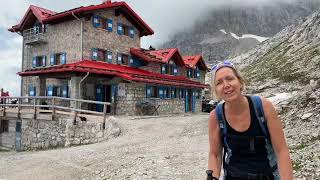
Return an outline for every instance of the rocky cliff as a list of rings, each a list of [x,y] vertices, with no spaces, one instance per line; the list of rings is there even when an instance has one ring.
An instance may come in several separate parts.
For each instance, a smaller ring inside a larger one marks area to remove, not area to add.
[[[239,39],[240,38],[235,38],[235,35],[241,37],[246,34],[250,34],[268,38],[271,37],[288,25],[296,23],[298,19],[305,17],[313,12],[320,7],[320,0],[293,0],[289,2],[285,1],[276,1],[276,3],[258,3],[255,5],[235,5],[230,3],[211,9],[205,17],[201,17],[195,24],[192,29],[188,29],[184,32],[177,32],[170,41],[160,46],[163,47],[178,47],[183,55],[198,54],[202,54],[207,62],[211,63],[225,59],[230,56],[233,56],[252,48],[260,42],[257,38],[248,37]]]

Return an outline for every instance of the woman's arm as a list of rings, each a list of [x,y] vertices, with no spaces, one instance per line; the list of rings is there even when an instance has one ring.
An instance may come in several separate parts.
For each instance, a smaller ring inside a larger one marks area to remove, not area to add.
[[[209,145],[209,152],[208,165],[208,169],[213,171],[213,176],[219,178],[220,176],[221,167],[222,159],[222,149],[220,135],[220,129],[217,120],[215,110],[212,110],[210,114],[208,125]]]
[[[271,102],[267,99],[262,97],[262,101],[265,115],[269,132],[273,148],[275,152],[278,162],[278,166],[281,179],[282,180],[292,180],[293,178],[293,173],[292,164],[289,153],[288,147],[285,140],[284,134],[282,128],[281,122],[275,109]]]

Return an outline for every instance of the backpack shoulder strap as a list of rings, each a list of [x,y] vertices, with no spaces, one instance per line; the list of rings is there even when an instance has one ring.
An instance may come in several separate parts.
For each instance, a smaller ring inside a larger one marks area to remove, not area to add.
[[[219,105],[218,103],[215,109],[216,114],[220,129],[221,131],[222,129],[221,133],[222,131],[223,133],[223,129],[225,129],[224,121],[225,121],[223,114],[223,103],[219,103]]]
[[[269,140],[270,140],[270,137],[266,121],[264,114],[264,113],[261,97],[259,96],[250,96],[250,97],[252,101],[255,112],[256,115],[260,126],[262,130],[265,137]]]

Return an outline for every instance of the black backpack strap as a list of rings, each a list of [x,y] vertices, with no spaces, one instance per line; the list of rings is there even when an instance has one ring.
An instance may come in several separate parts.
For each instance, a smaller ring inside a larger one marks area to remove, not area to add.
[[[270,136],[267,125],[265,115],[264,117],[264,112],[261,97],[259,96],[250,96],[251,100],[252,100],[254,109],[261,129],[262,129],[264,136],[269,140],[270,140]]]
[[[223,110],[223,103],[220,103],[216,106],[215,110],[217,117],[217,118],[219,125],[221,138],[223,147],[224,147],[223,160],[224,158],[223,162],[225,165],[225,162],[228,166],[230,159],[230,158],[232,154],[231,150],[227,142],[227,132],[226,121],[224,117]],[[228,155],[226,158],[226,154],[228,151]]]

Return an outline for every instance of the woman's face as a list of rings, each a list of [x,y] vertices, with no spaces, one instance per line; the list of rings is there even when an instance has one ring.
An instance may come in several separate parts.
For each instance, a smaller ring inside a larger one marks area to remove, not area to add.
[[[223,67],[218,70],[215,75],[215,82],[214,80],[215,85],[215,89],[217,96],[221,98],[225,101],[231,101],[237,99],[241,94],[242,83],[240,81],[231,68],[227,67]]]

